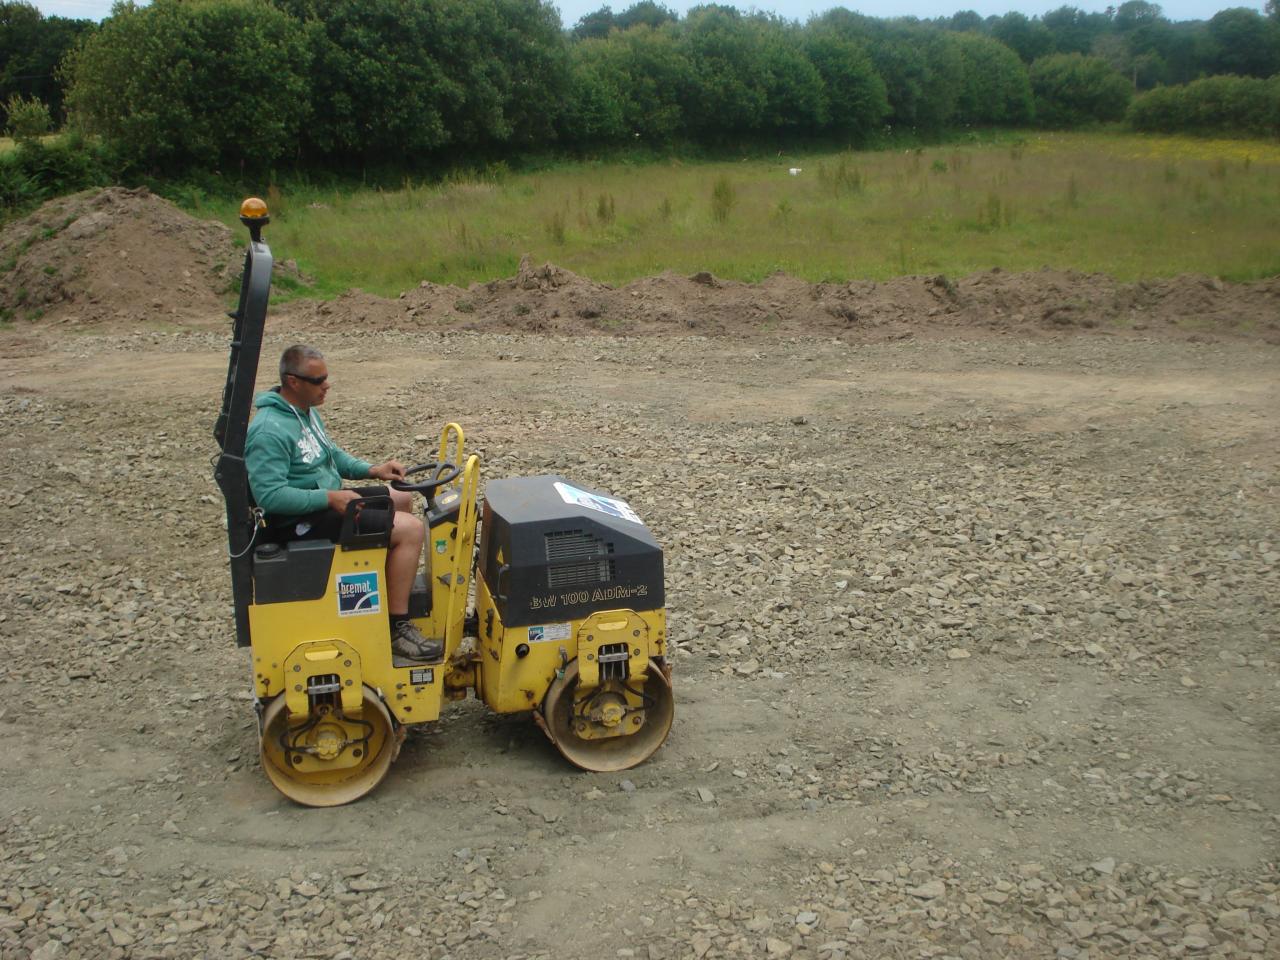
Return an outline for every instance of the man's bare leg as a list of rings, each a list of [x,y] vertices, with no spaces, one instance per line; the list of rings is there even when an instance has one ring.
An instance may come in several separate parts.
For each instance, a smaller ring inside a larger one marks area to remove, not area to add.
[[[396,510],[394,517],[386,568],[388,611],[391,616],[405,616],[408,611],[409,597],[422,553],[425,534],[423,522],[411,513]]]

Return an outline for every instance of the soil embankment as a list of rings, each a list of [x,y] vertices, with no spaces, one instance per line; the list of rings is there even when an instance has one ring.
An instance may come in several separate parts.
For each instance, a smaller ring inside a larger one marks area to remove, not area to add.
[[[516,276],[461,288],[425,282],[391,299],[354,291],[331,301],[296,301],[274,312],[277,323],[337,330],[470,330],[484,332],[652,336],[828,336],[864,340],[1011,333],[1034,336],[1087,331],[1176,339],[1253,338],[1280,343],[1280,278],[1238,285],[1199,275],[1125,284],[1105,276],[1050,270],[1014,275],[995,270],[959,278],[939,276],[813,284],[780,274],[756,284],[722,280],[706,273],[649,277],[616,288],[594,282],[552,264],[534,265],[525,260]],[[220,328],[228,294],[239,274],[240,256],[225,225],[195,219],[147,191],[116,188],[62,198],[0,231],[0,263],[11,264],[0,288],[0,307],[19,319],[36,316],[40,325],[64,324],[87,329],[134,330],[142,323],[168,328]],[[295,265],[277,265],[297,277]]]

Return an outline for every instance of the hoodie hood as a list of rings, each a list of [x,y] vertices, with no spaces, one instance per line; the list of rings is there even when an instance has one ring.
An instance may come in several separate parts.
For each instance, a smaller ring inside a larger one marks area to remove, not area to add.
[[[256,410],[271,407],[287,412],[296,409],[281,395],[279,385],[261,393],[256,397],[253,405]]]

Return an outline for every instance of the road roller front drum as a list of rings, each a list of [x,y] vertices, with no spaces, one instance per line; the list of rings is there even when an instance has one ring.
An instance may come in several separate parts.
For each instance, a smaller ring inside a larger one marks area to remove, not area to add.
[[[622,681],[609,681],[590,691],[580,692],[578,663],[576,659],[567,664],[551,685],[535,718],[549,738],[570,762],[584,770],[596,772],[614,772],[629,769],[645,761],[661,747],[669,734],[674,714],[674,700],[668,672],[656,660],[649,660],[642,688],[631,687],[632,698],[628,698]],[[628,699],[637,699],[642,705],[640,710],[627,707]]]

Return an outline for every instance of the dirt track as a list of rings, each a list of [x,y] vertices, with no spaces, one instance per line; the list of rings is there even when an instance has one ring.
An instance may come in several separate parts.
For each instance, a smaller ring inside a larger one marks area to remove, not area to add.
[[[665,543],[678,713],[671,740],[649,764],[620,776],[573,772],[529,723],[461,703],[430,731],[415,731],[383,787],[348,809],[302,810],[279,798],[258,769],[246,656],[232,645],[221,504],[208,467],[226,354],[225,329],[98,335],[24,326],[0,338],[1,446],[11,479],[2,564],[12,601],[0,618],[0,957],[419,957],[488,958],[1280,956],[1280,608],[1279,355],[1259,339],[1216,342],[956,329],[921,338],[567,336],[387,330],[355,336],[294,307],[274,320],[265,356],[302,337],[327,350],[336,385],[326,412],[333,433],[357,453],[419,459],[443,419],[461,419],[490,477],[556,471],[627,497]]]

